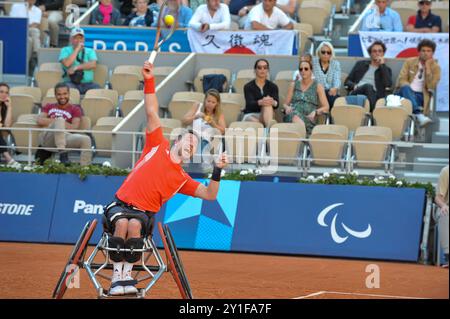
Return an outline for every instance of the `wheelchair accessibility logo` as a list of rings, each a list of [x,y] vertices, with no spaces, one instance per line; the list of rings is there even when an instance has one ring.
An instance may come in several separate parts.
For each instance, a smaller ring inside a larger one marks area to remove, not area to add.
[[[370,224],[368,226],[366,230],[362,231],[356,231],[350,228],[342,222],[341,224],[343,228],[347,233],[348,235],[343,237],[338,234],[336,227],[336,222],[338,215],[336,212],[332,220],[330,228],[331,232],[331,236],[334,242],[341,244],[345,242],[349,238],[348,234],[352,236],[359,239],[364,239],[369,237],[372,232],[372,228]],[[328,227],[328,225],[325,221],[326,216],[334,209],[345,204],[341,203],[338,203],[329,206],[322,210],[318,216],[317,219],[318,224],[323,227]]]

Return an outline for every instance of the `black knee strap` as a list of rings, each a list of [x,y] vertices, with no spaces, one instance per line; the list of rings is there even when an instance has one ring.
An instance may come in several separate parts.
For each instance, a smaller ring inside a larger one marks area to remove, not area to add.
[[[125,248],[125,240],[119,237],[109,237],[108,240],[108,244],[109,248],[116,249],[121,249]],[[120,251],[109,251],[109,255],[112,261],[115,262],[120,262],[124,260],[124,253]]]
[[[142,249],[144,245],[144,242],[142,238],[129,238],[125,243],[125,248],[128,249],[134,250],[135,249]],[[125,260],[126,261],[130,263],[134,263],[140,260],[142,253],[140,252],[125,252],[124,258]]]

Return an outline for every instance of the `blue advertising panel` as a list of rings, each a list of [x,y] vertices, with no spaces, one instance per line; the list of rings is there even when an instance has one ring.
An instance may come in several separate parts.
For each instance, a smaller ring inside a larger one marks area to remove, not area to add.
[[[178,194],[165,204],[156,216],[156,220],[168,224],[179,248],[205,250],[275,253],[411,261],[418,261],[425,197],[425,189],[327,185],[310,185],[291,183],[222,181],[217,198],[213,202]],[[95,218],[101,221],[104,205],[110,202],[125,177],[89,176],[83,181],[76,175],[50,175],[1,173],[2,184],[11,186],[0,192],[0,240],[28,241],[62,243],[74,243],[86,222]],[[96,244],[103,229],[100,223],[90,243]],[[154,228],[155,242],[161,247],[158,231]],[[197,179],[207,186],[208,180]]]
[[[231,249],[238,251],[266,252],[379,259],[417,261],[419,250],[425,194],[423,189],[396,189],[381,187],[347,186],[327,185],[278,184],[275,188],[273,183],[242,183],[241,192],[246,195],[240,198]]]
[[[0,240],[34,242],[46,242],[48,238],[58,182],[58,175],[27,174],[7,173],[1,173],[0,177],[2,188],[0,192]]]
[[[156,35],[156,28],[141,28],[119,27],[106,27],[82,26],[85,32],[85,43],[87,47],[97,50],[112,50],[135,51],[152,51]],[[161,51],[166,52],[191,52],[187,36],[187,30],[176,30],[170,39],[162,46]]]
[[[0,17],[0,39],[3,43],[3,71],[5,74],[26,75],[27,69],[27,56],[28,34],[28,18],[22,18]]]
[[[97,243],[102,232],[102,222],[103,206],[111,202],[114,198],[115,193],[126,177],[104,176],[89,176],[83,181],[76,175],[60,175],[60,179],[54,207],[54,213],[49,240],[50,242],[61,243],[72,243],[76,241],[82,229],[87,221],[97,218],[99,223],[90,243]]]

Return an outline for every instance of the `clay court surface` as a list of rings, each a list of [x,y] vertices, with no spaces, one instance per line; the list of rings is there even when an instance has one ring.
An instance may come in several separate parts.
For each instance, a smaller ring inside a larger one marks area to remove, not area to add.
[[[449,299],[449,273],[447,269],[406,263],[379,262],[316,258],[204,252],[179,251],[195,298],[267,298],[342,299],[444,298]],[[0,243],[1,262],[0,267],[0,298],[50,298],[55,285],[72,249],[71,245],[50,245],[15,243]],[[168,272],[150,292],[147,298],[179,298],[178,289]],[[84,270],[82,271],[79,289],[71,289],[66,292],[65,298],[96,298],[96,293]],[[381,270],[380,289],[369,289],[365,287],[366,277],[370,274],[365,272],[368,264],[377,264]]]

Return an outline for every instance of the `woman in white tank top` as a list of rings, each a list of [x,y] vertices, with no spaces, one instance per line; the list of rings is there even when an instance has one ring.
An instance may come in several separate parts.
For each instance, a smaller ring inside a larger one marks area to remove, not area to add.
[[[183,125],[192,128],[195,133],[201,136],[201,147],[198,148],[201,153],[205,146],[212,142],[214,136],[220,135],[224,135],[226,127],[225,118],[221,110],[221,101],[220,94],[216,89],[212,89],[206,92],[204,102],[202,103],[195,103],[182,120]]]

